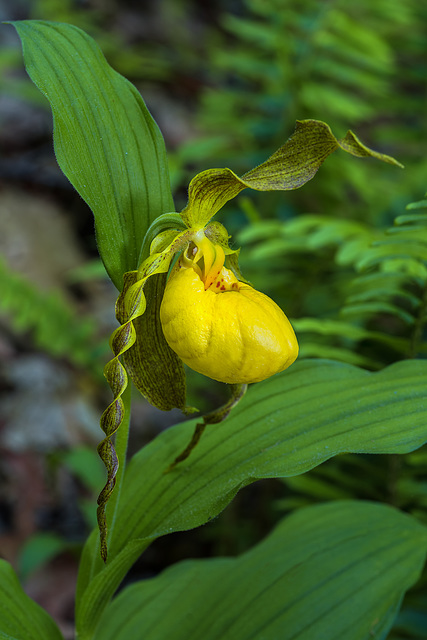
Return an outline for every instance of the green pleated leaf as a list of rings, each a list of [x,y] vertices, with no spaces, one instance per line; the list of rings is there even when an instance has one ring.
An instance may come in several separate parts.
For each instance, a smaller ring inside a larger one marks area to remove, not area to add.
[[[208,426],[200,442],[189,458],[169,473],[163,473],[190,441],[197,420],[190,420],[165,431],[135,456],[128,466],[121,493],[114,530],[110,544],[109,556],[113,562],[125,557],[127,545],[139,538],[143,543],[162,535],[199,526],[218,514],[232,499],[239,489],[260,478],[293,476],[304,472],[343,452],[384,453],[405,453],[419,447],[427,441],[427,404],[425,388],[427,361],[417,360],[399,362],[378,373],[372,373],[337,361],[298,361],[288,370],[252,387],[226,420],[218,425]],[[112,577],[106,580],[102,563],[98,560],[94,536],[88,544],[79,583],[78,623],[81,628],[91,616],[91,624],[97,623],[84,602],[103,602],[114,593],[116,586]],[[88,584],[88,576],[99,573],[98,588]],[[91,609],[98,611],[103,607],[99,604]]]
[[[102,617],[94,640],[126,640],[139,637],[150,640],[202,638],[206,640],[338,640],[366,640],[385,638],[392,624],[405,591],[418,579],[425,560],[427,544],[427,530],[412,518],[388,506],[371,503],[344,501],[303,509],[283,521],[269,537],[252,550],[238,558],[183,562],[166,571],[157,578],[132,585],[121,593]]]
[[[170,474],[162,473],[191,435],[197,419],[180,424],[162,434],[136,455],[130,463],[125,480],[112,549],[119,550],[130,538],[162,535],[170,531],[201,524],[224,508],[238,489],[258,478],[290,476],[305,472],[330,458],[343,452],[384,453],[403,453],[416,449],[427,441],[427,401],[425,387],[427,360],[397,362],[379,373],[371,373],[346,364],[324,361],[303,361],[295,363],[289,370],[251,387],[224,423],[208,428],[189,460]],[[143,486],[137,509],[130,510],[126,505]]]
[[[82,31],[72,25],[39,21],[12,22],[22,41],[26,69],[32,80],[49,101],[52,109],[54,125],[54,141],[56,156],[61,169],[92,210],[95,217],[98,248],[108,273],[118,289],[122,288],[122,278],[124,273],[138,268],[138,259],[145,233],[153,220],[162,213],[174,210],[169,182],[166,155],[162,136],[135,87],[110,67],[95,42]]]
[[[63,637],[52,618],[37,604],[25,594],[11,566],[5,561],[0,559],[0,640],[61,640]]]
[[[240,177],[228,168],[207,170],[195,176],[190,184],[188,204],[181,214],[184,221],[188,226],[203,226],[231,199],[247,188],[263,191],[276,190],[293,190],[302,186],[312,179],[319,168],[329,155],[340,148],[353,155],[360,157],[372,157],[402,167],[400,163],[390,156],[372,150],[365,145],[350,130],[341,141],[335,137],[328,125],[324,122],[310,119],[297,121],[295,131],[285,144],[263,163]]]

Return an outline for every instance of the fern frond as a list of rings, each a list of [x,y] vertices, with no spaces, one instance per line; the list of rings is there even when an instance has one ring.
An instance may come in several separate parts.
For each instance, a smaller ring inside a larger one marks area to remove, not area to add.
[[[331,357],[361,366],[377,369],[394,360],[417,354],[427,354],[427,344],[422,339],[426,320],[427,280],[427,201],[424,209],[420,203],[406,207],[412,213],[398,216],[394,226],[384,232],[358,222],[336,219],[326,216],[303,215],[288,221],[261,221],[251,224],[239,234],[238,240],[245,247],[241,254],[241,265],[246,276],[260,288],[268,291],[293,316],[298,317],[293,323],[301,342],[301,357]]]
[[[268,151],[282,143],[296,118],[316,116],[347,129],[349,125],[367,131],[370,138],[401,149],[402,156],[416,156],[419,174],[426,171],[420,142],[426,130],[422,95],[419,88],[425,84],[426,74],[423,64],[423,27],[416,4],[408,3],[400,10],[389,0],[374,3],[364,0],[352,4],[341,0],[331,3],[320,3],[313,0],[290,0],[285,3],[278,0],[244,0],[245,11],[239,16],[229,10],[222,15],[223,36],[210,51],[209,66],[211,81],[201,95],[197,124],[205,144],[198,143],[199,159],[204,165],[219,166],[232,162],[235,168],[244,171],[261,161]],[[385,211],[391,204],[390,174],[367,164],[353,165],[334,158],[322,171],[324,179],[312,185],[311,193],[294,193],[290,198],[291,203],[299,202],[299,209],[310,209],[320,200],[328,206],[344,202],[350,189],[354,197],[347,198],[347,208],[362,219],[378,213],[378,193],[382,194],[381,205]],[[414,36],[412,49],[398,47],[404,32]],[[188,156],[185,143],[176,153],[177,162],[186,163]],[[407,66],[412,78],[402,72],[401,55],[408,55]],[[276,216],[275,203],[272,199],[273,207],[264,201],[264,211]],[[411,113],[411,125],[401,126]],[[417,180],[407,174],[404,181]],[[207,143],[215,139],[215,149]],[[415,78],[415,68],[422,77]],[[401,193],[408,192],[402,183]]]
[[[79,366],[87,368],[95,372],[98,368],[99,358],[103,351],[102,346],[96,332],[95,322],[89,318],[81,318],[71,304],[66,301],[59,291],[47,293],[40,291],[35,285],[22,275],[15,272],[7,266],[5,262],[0,259],[0,312],[11,325],[12,329],[18,333],[31,332],[35,345],[53,356],[65,357],[71,362]]]
[[[421,214],[398,216],[395,220],[395,225],[386,231],[384,239],[373,243],[365,251],[361,251],[354,261],[355,269],[364,274],[358,277],[351,283],[348,297],[342,311],[343,316],[357,315],[366,321],[372,320],[374,315],[384,312],[392,317],[396,317],[410,325],[416,326],[424,324],[426,311],[424,301],[427,285],[427,216],[422,211],[425,206],[420,206]],[[408,205],[407,209],[418,210],[412,205]]]
[[[340,314],[343,319],[356,322],[361,326],[370,328],[369,344],[381,342],[378,338],[378,334],[391,335],[392,341],[388,344],[399,353],[399,357],[415,356],[426,352],[426,342],[423,338],[423,332],[427,317],[427,217],[423,211],[427,206],[426,204],[408,205],[407,210],[420,210],[419,214],[402,215],[396,218],[394,226],[384,233],[383,239],[374,241],[369,246],[354,253],[352,257],[354,269],[360,273],[349,284],[347,297]]]

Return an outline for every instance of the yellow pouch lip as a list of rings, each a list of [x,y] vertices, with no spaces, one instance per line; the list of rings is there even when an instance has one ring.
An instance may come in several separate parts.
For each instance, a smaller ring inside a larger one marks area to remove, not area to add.
[[[165,337],[169,345],[190,368],[219,381],[234,384],[258,382],[290,366],[298,354],[298,346],[294,331],[282,310],[269,298],[248,285],[239,282],[231,275],[237,287],[216,291],[216,287],[204,288],[204,283],[194,269],[180,266],[169,278],[160,310],[160,316]],[[222,272],[229,271],[223,267]]]

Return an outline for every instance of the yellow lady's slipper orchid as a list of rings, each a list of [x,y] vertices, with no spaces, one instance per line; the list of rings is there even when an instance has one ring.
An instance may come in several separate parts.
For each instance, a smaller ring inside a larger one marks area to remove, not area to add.
[[[272,301],[240,280],[236,253],[228,247],[228,234],[222,224],[211,220],[221,208],[246,188],[262,191],[297,189],[310,180],[327,157],[339,148],[356,156],[370,156],[394,164],[399,164],[395,159],[367,148],[351,131],[342,139],[337,139],[327,124],[316,120],[297,121],[294,134],[266,161],[240,177],[228,168],[212,168],[198,174],[190,181],[187,206],[179,213],[167,212],[157,217],[146,231],[138,260],[138,268],[124,275],[124,285],[116,306],[116,315],[120,325],[111,338],[111,347],[115,357],[106,365],[106,375],[115,396],[111,412],[117,414],[117,426],[122,419],[114,408],[127,384],[127,374],[131,377],[137,389],[154,405],[164,410],[177,407],[188,413],[183,362],[213,378],[235,384],[262,380],[288,367],[296,358],[298,349],[293,331],[287,319]],[[167,279],[167,274],[174,259],[180,253],[179,265]],[[106,414],[103,424],[110,435],[119,427],[106,425],[110,414]],[[217,288],[219,272],[224,280]]]
[[[203,421],[196,425],[191,441],[169,466],[168,471],[187,458],[198,442],[206,425],[223,421],[244,394],[247,384],[263,380],[289,367],[298,356],[298,344],[290,323],[279,307],[266,296],[240,280],[236,252],[228,248],[228,231],[219,223],[210,221],[224,205],[246,188],[262,191],[298,189],[312,178],[328,155],[340,148],[355,156],[372,157],[401,166],[395,159],[369,149],[350,131],[339,141],[325,123],[313,120],[298,121],[294,134],[265,162],[240,177],[228,168],[206,170],[195,176],[189,186],[187,206],[178,214],[173,212],[160,214],[146,231],[136,270],[125,273],[123,289],[116,303],[116,315],[120,325],[113,333],[110,342],[114,357],[103,369],[115,397],[102,415],[101,426],[106,436],[97,448],[108,472],[107,482],[98,499],[98,522],[101,539],[101,557],[107,559],[107,529],[105,508],[114,487],[118,464],[112,439],[124,419],[125,411],[122,397],[128,385],[128,374],[142,394],[154,405],[165,410],[178,407],[188,414],[193,410],[185,405],[185,376],[183,362],[200,373],[232,385],[232,397],[223,407],[204,416]],[[168,273],[175,256],[181,254],[168,279]]]
[[[166,286],[160,310],[160,316],[164,335],[169,346],[190,368],[218,381],[233,384],[259,382],[285,369],[294,362],[298,354],[298,343],[291,325],[284,313],[270,298],[237,279],[233,272],[224,266],[225,254],[221,246],[213,244],[201,231],[183,254],[173,270]]]

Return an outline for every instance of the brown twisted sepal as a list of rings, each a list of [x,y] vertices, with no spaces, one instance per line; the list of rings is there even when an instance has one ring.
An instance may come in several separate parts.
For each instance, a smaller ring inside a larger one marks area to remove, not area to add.
[[[234,384],[229,385],[231,392],[231,397],[224,405],[210,413],[203,415],[203,422],[197,423],[191,439],[186,447],[174,460],[164,472],[165,473],[169,473],[180,463],[187,459],[200,440],[203,433],[208,425],[221,423],[226,419],[232,410],[240,401],[246,393],[248,385],[246,384]]]
[[[145,279],[134,283],[134,272],[125,274],[125,283],[123,291],[119,299],[127,297],[126,307],[128,311],[127,317],[123,324],[115,330],[111,337],[110,345],[115,357],[104,367],[104,374],[112,391],[114,398],[113,402],[109,405],[102,415],[100,424],[106,436],[98,446],[97,450],[107,470],[107,481],[98,498],[97,518],[100,535],[100,551],[102,559],[106,562],[107,556],[107,538],[106,505],[114,489],[119,463],[113,443],[112,438],[122,423],[124,418],[125,408],[121,397],[128,385],[128,376],[123,366],[119,360],[120,356],[133,346],[136,339],[136,334],[133,321],[144,313],[146,305],[143,290]],[[129,280],[133,283],[132,287],[127,287]]]
[[[128,373],[141,393],[155,406],[165,410],[175,407],[181,408],[185,412],[189,411],[185,406],[185,376],[182,363],[165,341],[161,329],[159,315],[159,305],[166,279],[165,275],[175,254],[188,242],[188,231],[177,235],[163,251],[150,255],[137,271],[132,271],[124,274],[124,286],[116,304],[116,316],[120,326],[111,334],[110,345],[114,358],[104,367],[104,373],[111,388],[114,399],[102,415],[100,424],[106,436],[98,446],[98,452],[107,470],[107,481],[98,498],[97,520],[100,533],[101,556],[105,562],[107,558],[107,534],[106,505],[114,489],[119,464],[112,438],[123,422],[125,411],[122,396],[128,385]],[[123,356],[124,366],[119,360]]]

